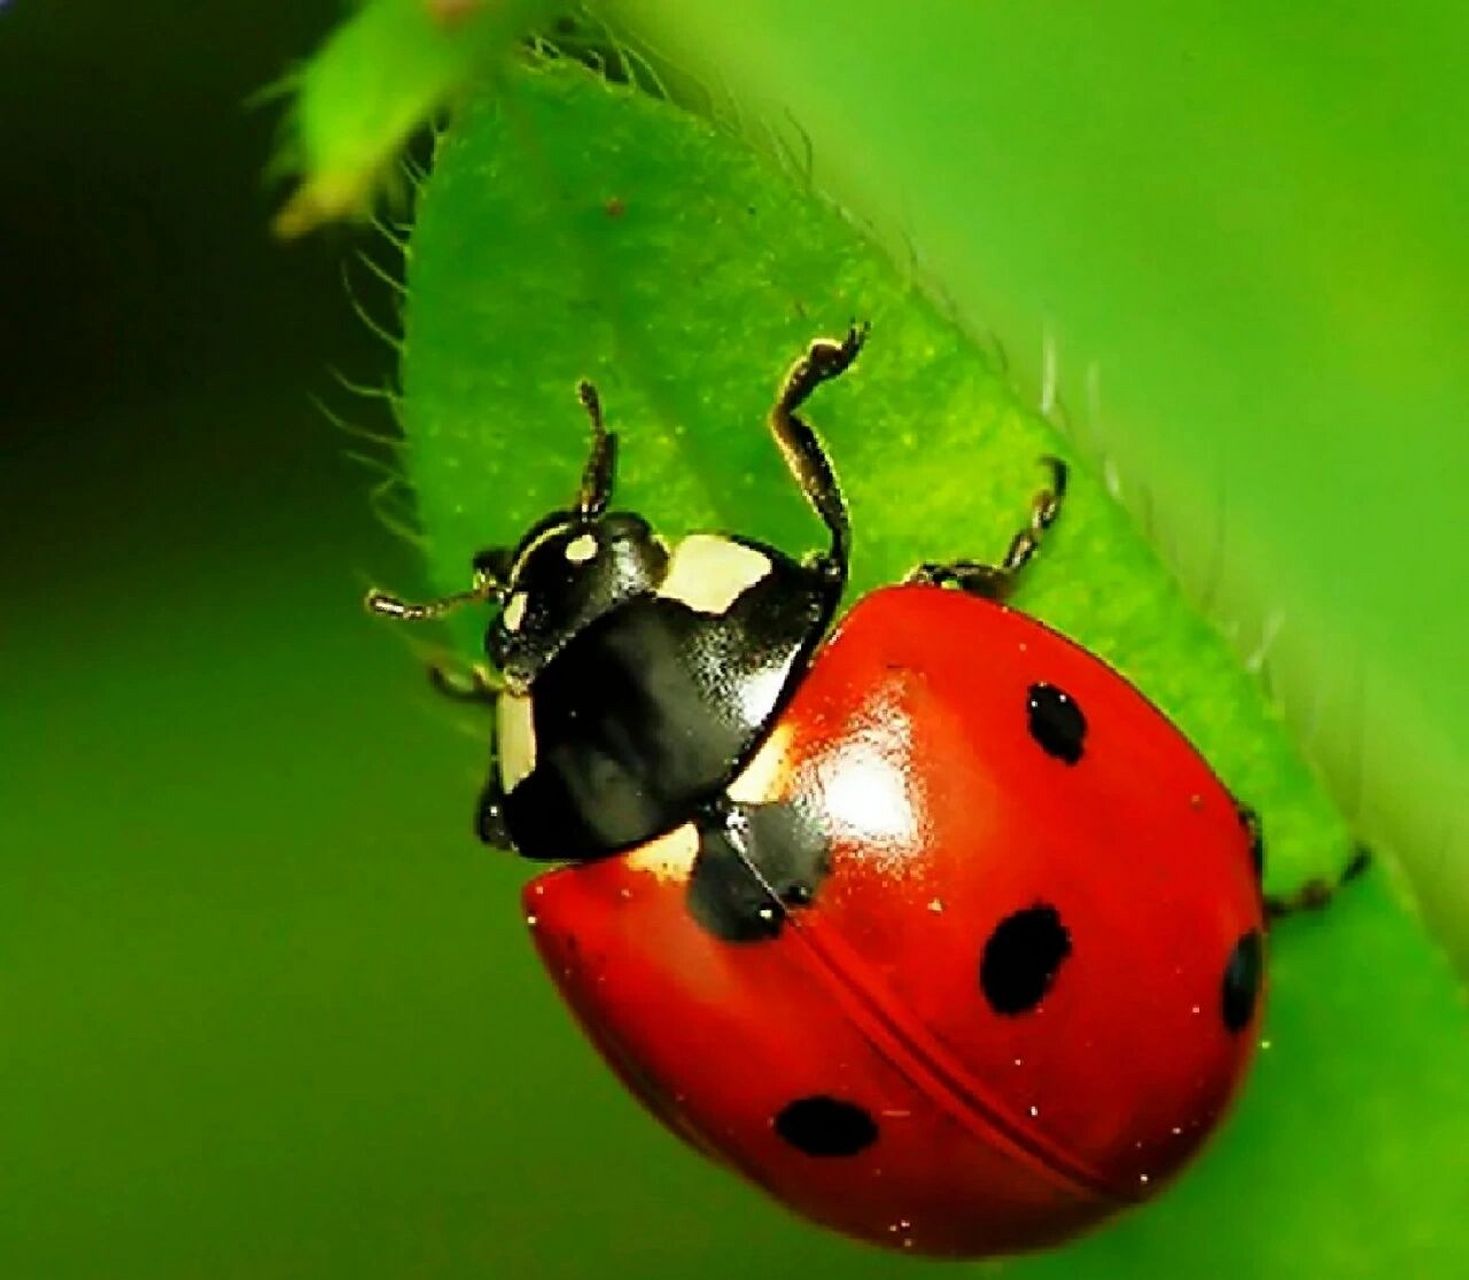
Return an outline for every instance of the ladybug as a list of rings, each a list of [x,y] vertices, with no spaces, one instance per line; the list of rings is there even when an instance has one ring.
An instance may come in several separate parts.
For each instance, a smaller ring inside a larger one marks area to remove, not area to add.
[[[545,966],[587,1035],[626,1087],[676,1135],[812,1221],[876,1244],[937,1256],[978,1257],[1051,1246],[1156,1193],[1218,1124],[1249,1065],[1260,1017],[1264,924],[1258,827],[1178,730],[1115,670],[1004,600],[1062,509],[1067,471],[1060,460],[1001,563],[920,564],[904,582],[871,592],[833,626],[847,576],[852,531],[829,455],[798,411],[814,390],[853,364],[866,326],[812,344],[783,380],[769,424],[792,476],[830,534],[827,549],[803,560],[737,534],[693,534],[670,546],[638,513],[610,510],[617,447],[590,384],[580,386],[593,440],[575,504],[535,523],[513,548],[479,553],[469,591],[419,606],[374,591],[368,606],[386,616],[421,620],[472,600],[493,605],[484,668],[459,692],[495,703],[496,757],[476,813],[482,840],[558,866],[527,884],[524,913]]]

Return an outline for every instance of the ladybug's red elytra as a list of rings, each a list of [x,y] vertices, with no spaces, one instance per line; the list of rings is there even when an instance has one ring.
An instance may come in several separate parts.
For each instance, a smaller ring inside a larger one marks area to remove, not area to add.
[[[670,547],[639,514],[610,510],[617,446],[590,385],[580,387],[594,438],[576,502],[536,523],[513,548],[480,553],[468,592],[420,606],[374,592],[369,606],[394,618],[431,618],[466,600],[493,605],[484,666],[463,691],[496,704],[496,759],[477,811],[482,840],[562,865],[526,886],[525,914],[546,967],[589,1037],[627,1087],[677,1135],[813,1221],[882,1246],[970,1258],[1052,1245],[1155,1193],[1217,1125],[1251,1060],[1261,1003],[1264,920],[1257,825],[1172,724],[1114,669],[1003,600],[1061,510],[1067,471],[1060,460],[1002,563],[921,564],[905,582],[867,594],[831,629],[847,576],[851,526],[827,452],[798,412],[811,393],[857,358],[867,331],[855,326],[841,341],[817,340],[784,379],[769,424],[792,475],[830,534],[827,550],[802,560],[738,535],[693,534]]]

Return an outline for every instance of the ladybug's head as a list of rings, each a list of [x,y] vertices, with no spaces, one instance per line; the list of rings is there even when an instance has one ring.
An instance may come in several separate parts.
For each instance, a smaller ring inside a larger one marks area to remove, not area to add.
[[[512,687],[527,687],[543,667],[572,637],[617,605],[655,589],[665,576],[669,552],[641,515],[607,511],[614,483],[617,440],[605,430],[596,390],[584,381],[577,389],[593,425],[593,442],[574,506],[553,512],[533,525],[513,549],[494,549],[479,553],[474,562],[476,582],[494,584],[485,594],[499,600],[502,607],[485,634],[486,654]]]
[[[485,634],[486,655],[512,686],[528,687],[543,666],[576,634],[617,605],[654,590],[664,577],[669,553],[642,516],[623,512],[596,514],[578,510],[555,512],[532,527],[512,553],[488,552],[476,558],[476,571],[504,570],[496,579],[502,583],[502,607]]]
[[[582,382],[577,391],[593,425],[593,442],[574,504],[536,521],[513,548],[493,548],[480,552],[473,561],[474,577],[469,590],[424,604],[412,604],[378,591],[369,592],[366,606],[375,613],[406,620],[434,619],[467,602],[487,602],[500,606],[485,635],[485,652],[513,690],[526,690],[543,667],[575,635],[617,605],[656,589],[667,573],[668,549],[639,514],[607,511],[613,489],[617,440],[605,430],[598,396],[590,383]]]

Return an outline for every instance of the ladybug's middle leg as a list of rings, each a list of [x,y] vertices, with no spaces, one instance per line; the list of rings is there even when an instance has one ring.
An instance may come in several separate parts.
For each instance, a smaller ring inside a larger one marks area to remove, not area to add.
[[[824,447],[811,427],[796,412],[818,386],[841,375],[855,360],[867,338],[868,326],[854,324],[840,342],[828,339],[814,340],[788,372],[769,416],[769,424],[786,463],[804,495],[830,531],[831,545],[825,564],[832,577],[845,582],[850,552],[850,522],[840,486]]]
[[[1068,469],[1065,462],[1053,455],[1041,459],[1051,472],[1051,484],[1037,493],[1032,502],[1029,521],[1012,539],[1001,563],[997,565],[968,560],[941,563],[925,562],[910,572],[906,581],[933,585],[953,585],[966,592],[989,599],[1004,600],[1012,590],[1020,572],[1039,549],[1045,534],[1060,514],[1067,487]]]
[[[493,707],[503,690],[503,684],[485,664],[475,663],[463,668],[443,662],[429,663],[427,672],[430,683],[436,692],[452,701]]]

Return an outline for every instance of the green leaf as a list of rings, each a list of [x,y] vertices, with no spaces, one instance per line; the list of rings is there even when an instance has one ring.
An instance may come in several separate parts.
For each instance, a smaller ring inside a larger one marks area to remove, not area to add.
[[[403,383],[408,462],[435,573],[445,590],[463,586],[474,549],[513,540],[535,517],[572,496],[585,448],[585,426],[571,391],[579,376],[596,380],[624,450],[619,499],[670,531],[730,527],[799,550],[819,540],[761,425],[777,376],[812,336],[839,332],[854,316],[871,320],[873,336],[856,369],[813,402],[811,416],[829,440],[851,500],[856,533],[855,590],[893,577],[920,559],[1000,555],[1040,479],[1039,456],[1057,451],[1078,465],[1068,506],[1016,602],[1110,659],[1171,714],[1264,820],[1273,890],[1337,871],[1352,847],[1344,823],[1221,637],[1194,612],[1071,443],[1017,400],[995,363],[832,210],[711,124],[563,65],[520,74],[470,107],[440,146],[411,241]],[[1204,1161],[1161,1201],[1063,1254],[1012,1265],[1015,1274],[1125,1269],[1129,1274],[1458,1274],[1469,1243],[1462,1207],[1469,1180],[1469,1023],[1461,991],[1436,948],[1376,870],[1318,918],[1288,922],[1274,941],[1269,1045],[1239,1114]],[[739,1224],[710,1223],[738,1254]]]

